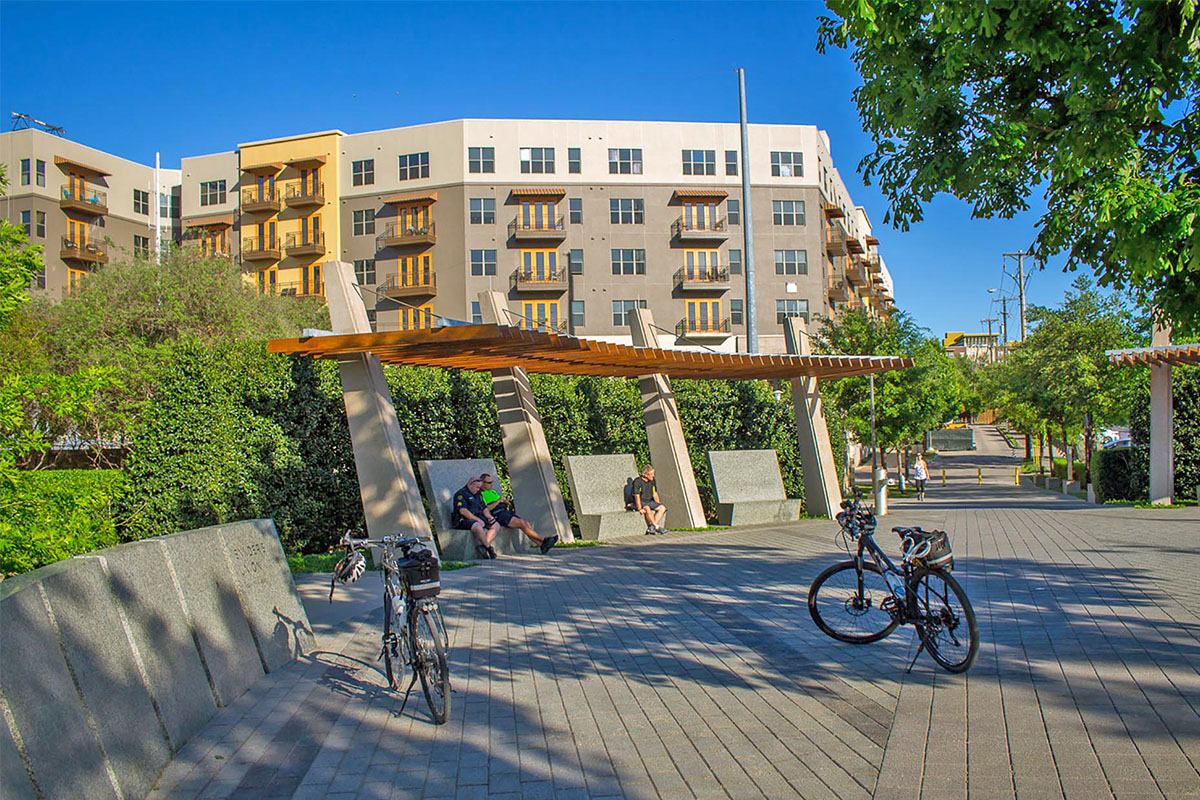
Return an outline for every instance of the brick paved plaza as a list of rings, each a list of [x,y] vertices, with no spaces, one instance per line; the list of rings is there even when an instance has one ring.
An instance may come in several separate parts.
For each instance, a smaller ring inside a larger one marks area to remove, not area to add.
[[[547,558],[509,558],[444,575],[443,605],[452,637],[453,714],[447,726],[434,726],[417,688],[402,715],[398,696],[381,689],[377,576],[370,574],[330,608],[319,578],[300,581],[323,651],[261,681],[189,744],[162,777],[153,798],[683,797],[928,798],[1200,798],[1200,540],[1200,511],[1100,508],[1012,483],[1013,459],[993,431],[981,428],[981,453],[939,458],[928,502],[896,501],[877,538],[891,552],[898,550],[892,524],[944,527],[952,533],[959,576],[975,604],[984,649],[967,676],[944,674],[924,655],[904,674],[916,645],[909,627],[878,644],[853,647],[825,638],[810,621],[804,600],[812,577],[839,556],[831,521],[803,521],[789,526],[641,538],[613,546],[559,550]],[[950,483],[939,486],[943,464]]]

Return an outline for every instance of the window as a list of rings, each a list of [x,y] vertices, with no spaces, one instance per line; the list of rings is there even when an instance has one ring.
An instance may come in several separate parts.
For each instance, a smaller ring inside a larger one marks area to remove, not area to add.
[[[133,207],[134,213],[148,215],[150,204],[148,192],[134,188],[133,193]]]
[[[692,202],[694,203],[684,203],[682,221],[684,230],[722,230],[725,223],[717,216],[717,203]]]
[[[570,249],[568,255],[568,261],[570,274],[578,275],[583,273],[583,249]]]
[[[647,300],[614,300],[612,303],[613,325],[616,327],[626,327],[630,325],[632,320],[629,314],[636,308],[646,309],[647,305]]]
[[[353,235],[366,235],[375,233],[375,209],[353,210]]]
[[[583,220],[582,202],[582,198],[569,198],[568,202],[569,212],[569,222],[572,224],[581,224]]]
[[[36,211],[35,216],[36,222],[35,235],[40,238],[46,238],[46,213],[43,211]]]
[[[728,252],[728,264],[730,275],[739,275],[743,273],[742,251],[739,249],[730,249]]]
[[[788,177],[803,177],[803,152],[787,152],[771,151],[771,176]]]
[[[374,185],[374,159],[366,159],[364,160],[357,160],[352,162],[352,186]]]
[[[226,201],[226,181],[222,179],[218,180],[201,182],[199,187],[200,191],[200,205],[204,206],[224,204]]]
[[[468,151],[469,173],[495,173],[494,147],[469,147]]]
[[[482,324],[483,320],[481,310],[481,305],[479,301],[472,301],[470,304],[470,316],[472,324]]]
[[[736,150],[725,150],[725,174],[728,176],[738,176],[738,154]]]
[[[683,175],[715,175],[715,150],[682,150],[683,170]]]
[[[46,267],[43,265],[38,271],[31,282],[31,289],[38,289],[42,290],[46,289]]]
[[[428,178],[430,174],[429,165],[429,152],[399,155],[399,172],[398,177],[400,181],[422,178]]]
[[[778,226],[802,226],[806,224],[805,202],[800,200],[772,200],[773,223]]]
[[[363,286],[376,283],[376,263],[375,259],[361,259],[353,261],[356,279],[358,284]]]
[[[558,251],[553,249],[538,249],[536,250],[522,250],[519,270],[519,274],[524,281],[535,283],[557,282],[563,279],[558,266]]]
[[[21,159],[20,166],[21,175],[20,182],[22,186],[31,184],[31,159]]]
[[[469,220],[470,224],[495,224],[495,198],[470,198],[469,203]]]
[[[581,148],[568,148],[568,171],[572,174],[579,174],[581,171]]]
[[[143,236],[134,234],[133,238],[134,252],[134,256],[144,258],[148,256],[150,249],[150,240],[148,236]]]
[[[613,275],[645,275],[645,249],[627,249],[613,248],[611,252],[611,270]]]
[[[38,159],[36,162],[36,185],[42,187],[46,187],[46,161]]]
[[[470,274],[473,276],[492,276],[496,275],[496,250],[492,249],[474,249],[470,251]]]
[[[375,309],[369,309],[366,311],[371,332],[377,332],[377,313]]]
[[[521,200],[519,216],[516,221],[520,230],[535,230],[540,231],[563,230],[562,220],[557,215],[557,203],[550,201],[537,201]]]
[[[609,168],[609,174],[642,174],[642,149],[611,148],[608,150]]]
[[[739,326],[744,324],[744,301],[741,299],[732,299],[730,302],[730,319],[731,325],[737,325]]]
[[[713,281],[721,279],[720,273],[719,250],[692,250],[683,250],[684,260],[684,273],[688,281]]]
[[[180,218],[179,198],[173,194],[165,194],[160,194],[160,216],[164,219],[176,219]]]
[[[21,225],[24,230],[24,232],[27,237],[32,236],[32,213],[29,209],[20,211]]]
[[[740,200],[734,199],[727,199],[726,204],[727,222],[731,225],[740,225]]]
[[[570,323],[572,330],[585,326],[585,303],[581,300],[570,300]]]
[[[717,300],[686,300],[686,307],[685,328],[687,332],[699,333],[704,332],[720,332],[724,330],[728,330],[728,326],[723,322],[721,310],[721,302]]]
[[[399,318],[400,330],[414,330],[432,328],[433,324],[432,308],[427,305],[418,308],[408,307],[400,307],[399,312]]]
[[[787,317],[802,317],[807,324],[809,316],[808,301],[805,299],[778,299],[776,302],[777,324],[783,325]]]
[[[780,275],[808,275],[807,257],[806,250],[774,250],[775,262],[775,274]]]
[[[644,220],[644,201],[640,198],[610,198],[610,223],[615,224],[642,224]]]
[[[554,148],[548,147],[519,148],[520,164],[520,172],[527,174],[549,174],[555,172],[555,161]]]

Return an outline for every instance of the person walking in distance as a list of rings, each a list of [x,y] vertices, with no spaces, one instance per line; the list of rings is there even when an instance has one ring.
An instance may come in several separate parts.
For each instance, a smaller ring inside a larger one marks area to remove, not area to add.
[[[927,464],[924,459],[923,454],[917,453],[915,462],[913,468],[913,476],[917,491],[917,498],[920,502],[925,500],[925,488],[928,477],[928,469]]]
[[[655,473],[653,465],[646,465],[643,469],[641,475],[634,480],[633,487],[634,510],[643,515],[647,524],[647,534],[666,534],[666,529],[660,525],[666,514],[666,506],[662,504],[658,496],[654,477]]]

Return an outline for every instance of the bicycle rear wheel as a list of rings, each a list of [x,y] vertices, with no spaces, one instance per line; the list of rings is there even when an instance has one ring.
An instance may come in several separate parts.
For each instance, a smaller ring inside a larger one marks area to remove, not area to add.
[[[409,616],[411,639],[415,652],[416,669],[422,685],[422,689],[435,722],[440,725],[447,721],[450,708],[450,694],[449,673],[441,620],[434,617],[440,613],[434,608],[421,606],[413,609]]]
[[[808,596],[808,605],[812,618],[819,628],[829,636],[840,641],[857,644],[871,643],[880,640],[892,633],[898,625],[898,621],[881,603],[892,595],[877,565],[872,562],[862,563],[861,584],[855,560],[836,563],[819,574],[812,584]]]
[[[953,576],[942,570],[918,570],[913,575],[908,587],[916,607],[915,625],[922,641],[932,657],[944,669],[953,673],[963,673],[973,665],[979,650],[979,632],[973,609],[965,592]]]
[[[400,661],[398,649],[398,638],[401,633],[393,623],[395,619],[393,608],[393,596],[390,591],[385,591],[384,598],[383,655],[385,663],[385,670],[389,688],[393,690],[398,689],[398,682],[396,677],[394,663]]]

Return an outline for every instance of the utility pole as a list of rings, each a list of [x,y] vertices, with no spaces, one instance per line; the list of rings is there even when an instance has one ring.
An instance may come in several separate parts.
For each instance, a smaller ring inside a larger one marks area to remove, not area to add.
[[[153,180],[154,185],[151,193],[152,201],[152,216],[155,233],[155,259],[156,265],[161,265],[163,244],[161,213],[161,193],[160,153],[156,152]]]
[[[982,324],[986,324],[988,329],[988,347],[990,355],[989,361],[995,361],[995,343],[992,338],[993,331],[992,327],[993,323],[997,322],[998,318],[988,318],[980,321]]]
[[[1002,357],[1007,357],[1007,322],[1008,318],[1007,305],[1007,297],[1001,296],[1000,301],[1002,306],[1001,333],[1001,345]]]
[[[742,181],[742,202],[744,249],[744,274],[746,285],[747,351],[752,354],[758,353],[758,325],[756,305],[755,276],[755,260],[753,246],[753,236],[749,146],[744,69],[737,68],[739,92]]]
[[[1026,312],[1025,289],[1026,280],[1023,265],[1024,258],[1033,254],[1028,251],[1008,253],[1001,254],[1006,258],[1013,257],[1017,262],[1017,274],[1015,278],[1018,290],[1020,340],[1024,341],[1026,337]]]

